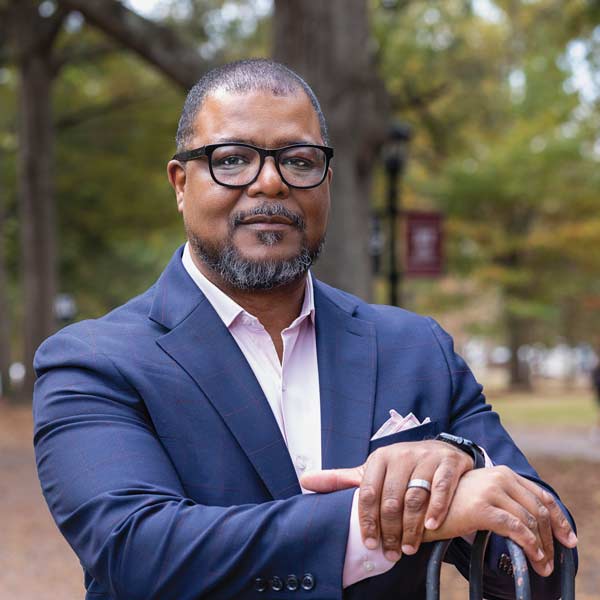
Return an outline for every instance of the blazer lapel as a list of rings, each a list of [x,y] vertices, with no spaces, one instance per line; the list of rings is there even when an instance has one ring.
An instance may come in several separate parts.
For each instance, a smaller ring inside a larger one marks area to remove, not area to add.
[[[353,317],[356,302],[315,280],[315,305],[321,410],[322,446],[322,468],[352,467],[362,464],[367,458],[372,428],[377,366],[377,353],[375,327],[373,323]]]
[[[286,498],[301,492],[296,474],[285,443],[267,400],[249,365],[229,332],[208,301],[189,277],[182,264],[179,251],[169,265],[157,285],[157,291],[150,318],[172,328],[169,332],[158,338],[157,343],[167,353],[191,376],[217,410],[245,453],[274,499]],[[164,306],[168,299],[170,307]]]

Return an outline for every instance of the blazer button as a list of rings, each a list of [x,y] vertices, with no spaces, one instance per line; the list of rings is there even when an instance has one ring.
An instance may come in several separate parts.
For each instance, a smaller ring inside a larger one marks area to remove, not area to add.
[[[283,581],[277,576],[275,576],[270,579],[270,586],[272,590],[277,592],[282,590],[283,588]]]
[[[286,586],[287,590],[292,591],[296,591],[299,587],[299,581],[296,575],[292,574],[287,576],[286,581]]]
[[[254,581],[254,589],[259,592],[264,592],[267,588],[267,582],[265,578],[261,577],[257,577]]]
[[[498,561],[498,568],[506,574],[512,577],[513,573],[513,567],[512,562],[509,555],[502,553]]]
[[[315,585],[315,578],[311,573],[307,573],[303,575],[301,582],[301,586],[304,590],[309,591],[313,589]]]

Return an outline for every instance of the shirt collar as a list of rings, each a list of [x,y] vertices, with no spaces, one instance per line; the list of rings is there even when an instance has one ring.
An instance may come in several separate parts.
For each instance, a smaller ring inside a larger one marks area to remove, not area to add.
[[[246,311],[230,297],[202,274],[193,261],[188,243],[186,243],[184,249],[182,257],[182,263],[187,272],[211,304],[227,328],[229,329],[236,320],[241,314],[245,314],[255,318],[255,317]],[[297,326],[309,316],[314,326],[314,291],[312,277],[309,271],[307,277],[304,298],[300,314],[293,322],[290,326],[290,328]]]

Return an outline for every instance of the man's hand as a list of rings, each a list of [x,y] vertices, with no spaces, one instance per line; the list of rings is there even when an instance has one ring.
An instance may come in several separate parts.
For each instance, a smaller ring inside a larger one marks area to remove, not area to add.
[[[561,509],[551,494],[538,485],[520,476],[505,465],[466,472],[468,468],[458,476],[458,484],[451,487],[452,492],[447,494],[449,509],[440,511],[444,516],[436,522],[444,522],[435,529],[427,517],[428,527],[418,539],[427,542],[469,535],[479,530],[489,530],[499,535],[509,538],[522,547],[536,572],[546,577],[553,571],[554,553],[553,536],[564,545],[573,549],[577,543],[577,538]],[[376,452],[362,465],[353,469],[339,469],[306,474],[301,480],[303,487],[320,492],[327,492],[359,485],[362,491],[368,470],[376,466],[369,464]],[[426,490],[406,489],[407,478],[404,488],[395,487],[398,497],[404,492],[404,498],[396,505],[404,506],[405,510],[396,512],[396,519],[405,527],[407,510],[409,523],[413,503],[408,500],[414,491],[427,494]],[[390,525],[382,507],[380,523],[384,552],[386,549],[384,523]],[[361,515],[361,532],[365,541],[365,530],[372,531],[373,523],[369,518],[364,522]],[[426,479],[419,463],[409,478]],[[384,491],[379,494],[381,507],[391,496]],[[366,480],[368,493],[374,489],[374,478]],[[423,503],[429,513],[433,503],[433,492],[431,501]],[[366,514],[371,514],[372,503],[368,503]],[[359,498],[359,511],[364,506]],[[443,484],[441,493],[447,490]],[[406,446],[411,444],[399,444],[396,446]],[[428,441],[414,444],[428,444]]]
[[[424,541],[431,541],[467,535],[478,530],[488,530],[511,539],[523,549],[535,571],[543,576],[547,576],[553,571],[554,559],[553,535],[565,546],[572,548],[577,544],[577,538],[560,507],[550,493],[538,485],[519,475],[506,466],[474,470],[464,475],[460,481],[446,519],[438,530],[425,532]]]
[[[426,441],[397,443],[380,448],[372,453],[364,464],[356,468],[327,470],[305,474],[301,479],[301,486],[316,492],[330,492],[359,485],[359,518],[362,538],[367,548],[375,549],[382,540],[383,550],[388,560],[397,561],[402,553],[413,554],[417,551],[422,540],[425,524],[429,530],[437,528],[445,519],[460,478],[466,472],[473,468],[473,459],[466,453],[444,442],[430,440]],[[431,482],[431,493],[421,488],[406,488],[410,479],[421,479]]]

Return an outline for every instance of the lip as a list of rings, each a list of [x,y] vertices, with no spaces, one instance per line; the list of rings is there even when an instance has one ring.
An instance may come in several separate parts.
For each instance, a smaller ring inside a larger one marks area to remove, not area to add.
[[[245,219],[240,223],[243,225],[282,225],[289,226],[293,225],[292,221],[282,216],[255,215]]]
[[[254,215],[243,220],[239,225],[255,230],[261,230],[278,231],[287,230],[294,227],[293,221],[283,216]]]
[[[276,222],[264,221],[254,221],[252,222],[245,222],[241,224],[241,226],[254,230],[282,231],[291,229],[292,225],[289,223]]]

